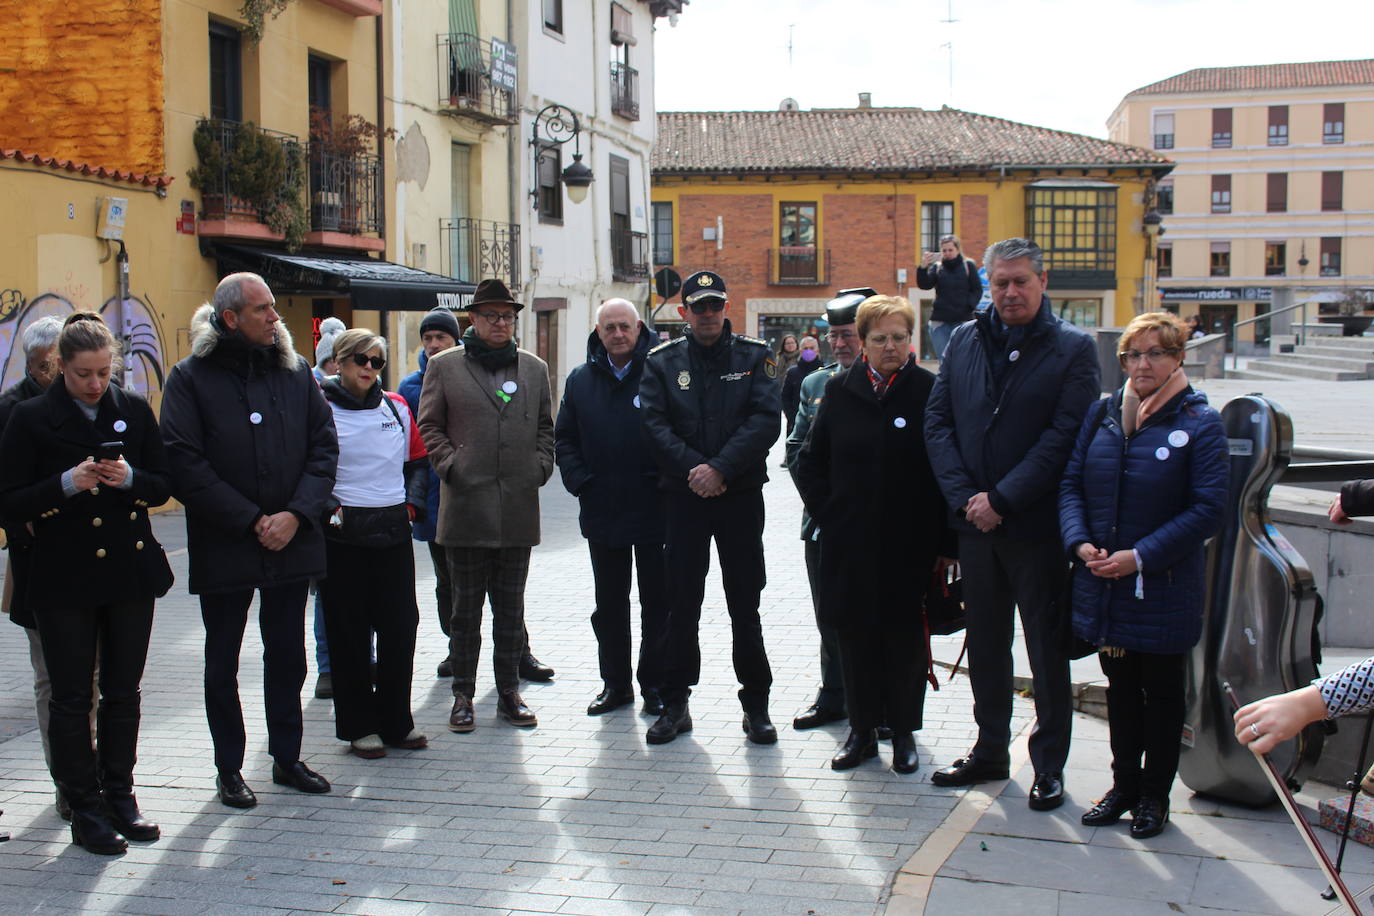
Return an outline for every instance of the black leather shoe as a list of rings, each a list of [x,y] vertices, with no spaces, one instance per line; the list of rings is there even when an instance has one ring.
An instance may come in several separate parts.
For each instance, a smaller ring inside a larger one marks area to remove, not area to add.
[[[642,696],[643,702],[641,710],[642,714],[647,715],[651,715],[656,717],[663,714],[664,708],[664,703],[658,690],[650,688],[643,690]]]
[[[1081,824],[1092,827],[1109,826],[1118,822],[1122,815],[1136,806],[1139,796],[1125,793],[1114,786],[1081,817]]]
[[[85,805],[74,807],[71,826],[72,842],[95,854],[104,855],[116,855],[124,853],[128,847],[127,841],[114,827],[106,812],[97,804]]]
[[[155,841],[160,838],[160,829],[158,825],[144,817],[137,805],[135,797],[131,793],[116,795],[107,794],[105,799],[112,824],[117,831],[128,839],[141,842]]]
[[[332,674],[328,673],[321,673],[318,677],[314,692],[314,697],[318,699],[332,699],[333,695],[332,678]]]
[[[745,710],[743,717],[743,729],[749,741],[758,744],[769,745],[777,742],[777,732],[766,710],[758,710],[752,711]]]
[[[436,677],[443,679],[452,678],[453,674],[451,659],[446,658],[437,666],[436,673]]]
[[[846,770],[856,767],[866,760],[876,757],[878,753],[878,743],[874,732],[863,733],[850,729],[845,742],[840,751],[832,758],[830,766],[834,770]]]
[[[814,703],[794,718],[793,725],[795,730],[806,730],[847,719],[847,713],[842,709],[834,709]]]
[[[518,727],[533,727],[537,725],[537,717],[524,702],[517,690],[505,691],[499,695],[497,709],[499,717]]]
[[[919,758],[914,737],[909,731],[905,733],[894,733],[892,740],[893,754],[892,770],[897,773],[906,775],[915,773],[919,765]]]
[[[879,741],[889,741],[893,736],[893,731],[886,725],[880,726],[876,729],[876,735]]]
[[[459,694],[455,696],[449,719],[449,730],[458,733],[467,733],[475,730],[475,724],[472,700],[465,695]]]
[[[628,688],[614,688],[606,686],[596,697],[588,707],[586,712],[590,716],[598,716],[635,702],[634,692]]]
[[[1037,774],[1029,794],[1028,801],[1029,809],[1037,811],[1046,811],[1054,809],[1063,804],[1064,800],[1062,772],[1052,774]]]
[[[1142,796],[1133,811],[1133,818],[1130,828],[1130,835],[1136,839],[1146,839],[1160,834],[1168,820],[1168,802],[1156,798]]]
[[[531,653],[527,652],[520,661],[518,671],[519,677],[525,680],[539,682],[546,682],[552,680],[555,675],[554,669],[543,664],[538,660]]]
[[[256,796],[247,785],[238,771],[231,772],[221,771],[216,778],[216,789],[219,800],[226,806],[243,809],[248,809],[256,806],[257,802]]]
[[[673,741],[679,734],[690,732],[693,726],[686,702],[679,704],[667,704],[657,720],[648,730],[646,736],[647,742],[651,744],[663,744]]]
[[[275,784],[284,785],[309,794],[321,794],[330,792],[331,786],[325,778],[311,770],[300,760],[286,766],[273,762],[272,779]]]
[[[958,759],[950,766],[935,771],[930,778],[933,785],[945,787],[961,787],[989,781],[1009,779],[1008,763],[993,764],[970,755]]]

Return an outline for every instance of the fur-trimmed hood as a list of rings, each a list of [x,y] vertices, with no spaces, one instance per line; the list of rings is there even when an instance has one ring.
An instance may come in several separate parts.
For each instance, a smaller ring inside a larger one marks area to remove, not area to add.
[[[206,303],[197,309],[191,320],[190,333],[191,350],[194,357],[203,358],[209,357],[232,332],[222,331],[211,321],[215,311],[213,305]],[[270,349],[276,351],[278,365],[287,371],[297,369],[299,357],[295,350],[292,336],[284,321],[278,321],[276,325],[276,343]]]

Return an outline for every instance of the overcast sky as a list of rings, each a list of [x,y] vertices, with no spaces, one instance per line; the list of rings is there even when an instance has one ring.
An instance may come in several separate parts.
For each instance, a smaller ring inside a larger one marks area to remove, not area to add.
[[[1120,99],[1130,90],[1193,68],[1374,57],[1374,3],[1369,0],[1308,0],[1302,3],[1267,0],[809,0],[691,0],[675,28],[658,19],[655,66],[658,110],[773,110],[784,97],[794,97],[802,108],[855,107],[859,92],[871,92],[874,106],[952,107],[1105,138],[1105,122]],[[951,87],[949,43],[954,51]]]

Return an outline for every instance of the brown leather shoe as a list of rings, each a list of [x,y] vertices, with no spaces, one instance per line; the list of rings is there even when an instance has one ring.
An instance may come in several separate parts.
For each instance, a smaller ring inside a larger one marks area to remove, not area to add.
[[[513,725],[520,727],[532,727],[537,725],[537,717],[526,705],[517,691],[512,690],[500,694],[498,700],[498,715]]]
[[[475,731],[475,725],[472,700],[465,695],[459,694],[455,696],[449,719],[449,729],[454,732],[465,733]]]

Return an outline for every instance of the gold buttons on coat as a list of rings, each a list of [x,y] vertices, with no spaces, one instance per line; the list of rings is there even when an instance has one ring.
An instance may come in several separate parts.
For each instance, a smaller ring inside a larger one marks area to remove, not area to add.
[[[106,550],[103,548],[98,548],[96,551],[97,558],[104,558],[106,555]]]
[[[103,520],[99,517],[93,518],[91,523],[93,527],[99,527],[103,524]]]
[[[144,547],[144,542],[140,540],[135,543],[135,549],[141,551]]]

